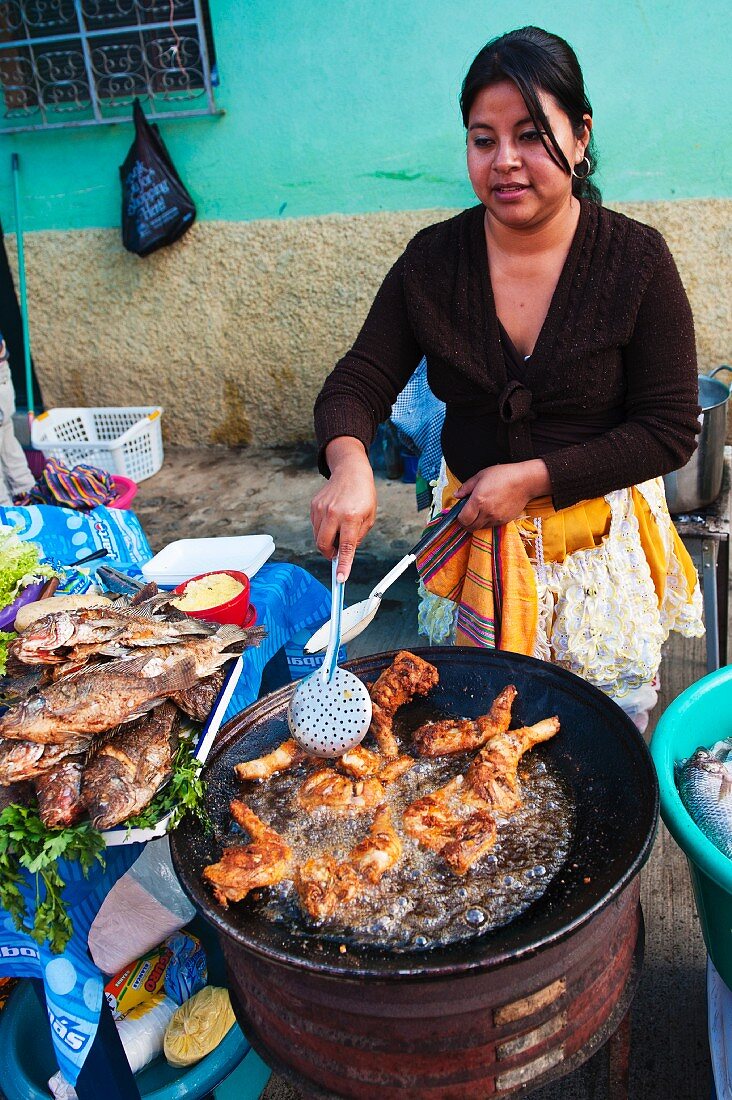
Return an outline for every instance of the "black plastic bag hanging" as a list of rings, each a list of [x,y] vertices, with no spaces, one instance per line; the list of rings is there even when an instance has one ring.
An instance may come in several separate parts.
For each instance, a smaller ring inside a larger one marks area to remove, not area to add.
[[[148,122],[138,99],[134,100],[133,111],[135,138],[120,169],[122,192],[122,240],[126,249],[142,257],[176,241],[188,230],[195,220],[196,208],[173,163],[157,127]]]

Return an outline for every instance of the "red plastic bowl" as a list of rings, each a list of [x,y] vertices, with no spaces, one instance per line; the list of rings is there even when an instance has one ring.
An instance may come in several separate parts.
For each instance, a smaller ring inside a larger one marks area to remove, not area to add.
[[[247,621],[250,605],[250,584],[248,576],[241,572],[233,570],[214,570],[191,578],[176,587],[174,591],[176,595],[182,595],[188,585],[193,581],[223,573],[235,579],[243,585],[242,591],[232,599],[222,604],[213,607],[192,611],[186,611],[188,616],[203,620],[239,626],[248,625]]]

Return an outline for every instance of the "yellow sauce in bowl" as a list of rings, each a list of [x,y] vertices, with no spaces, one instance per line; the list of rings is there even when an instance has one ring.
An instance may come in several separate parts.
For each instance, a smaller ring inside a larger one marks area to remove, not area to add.
[[[219,606],[232,600],[242,592],[244,587],[239,581],[227,574],[219,573],[193,580],[188,583],[183,593],[171,601],[174,606],[185,612],[200,611]]]

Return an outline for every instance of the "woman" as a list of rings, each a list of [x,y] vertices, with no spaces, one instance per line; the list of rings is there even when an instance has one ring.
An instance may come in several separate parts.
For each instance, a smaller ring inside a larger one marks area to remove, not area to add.
[[[490,41],[476,56],[462,84],[461,109],[467,133],[467,168],[479,205],[418,233],[387,275],[355,344],[326,381],[314,407],[322,469],[330,479],[312,501],[311,516],[318,549],[331,559],[338,545],[340,574],[347,576],[356,547],[375,521],[376,497],[367,451],[375,431],[424,353],[431,390],[448,406],[442,436],[445,466],[434,492],[438,512],[460,498],[467,499],[455,530],[419,567],[429,591],[452,602],[445,626],[433,601],[420,613],[433,638],[506,648],[557,661],[595,683],[633,713],[652,705],[662,642],[670,629],[700,635],[700,596],[695,571],[668,517],[660,476],[689,460],[698,430],[698,390],[691,310],[668,247],[657,231],[602,207],[593,183],[592,113],[577,60],[566,41],[531,26]]]

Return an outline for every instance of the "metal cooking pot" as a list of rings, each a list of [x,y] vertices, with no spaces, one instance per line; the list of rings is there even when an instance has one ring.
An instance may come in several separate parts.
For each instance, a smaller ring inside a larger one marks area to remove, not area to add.
[[[699,403],[702,408],[700,419],[701,428],[697,449],[684,467],[664,476],[665,489],[669,511],[673,514],[698,511],[713,502],[721,491],[724,464],[724,449],[727,431],[727,405],[730,395],[730,388],[713,377],[720,371],[732,371],[732,367],[724,365],[717,368],[708,375],[699,375]]]
[[[200,912],[218,931],[228,967],[232,1001],[246,1035],[262,1055],[315,1097],[402,1098],[472,1100],[475,1096],[509,1095],[567,1072],[591,1054],[612,1031],[633,994],[643,943],[637,874],[651,851],[658,813],[657,779],[644,739],[624,712],[597,689],[561,668],[512,653],[461,647],[435,647],[414,651],[438,667],[441,679],[428,700],[411,703],[408,707],[476,717],[508,682],[518,686],[514,722],[527,725],[556,712],[563,723],[559,735],[541,748],[572,791],[576,815],[574,839],[566,863],[544,894],[511,923],[476,938],[429,951],[393,954],[377,948],[341,951],[338,941],[315,940],[288,924],[268,922],[249,901],[221,909],[201,880],[202,867],[218,858],[229,826],[229,800],[245,793],[232,768],[235,763],[271,750],[289,735],[286,717],[289,686],[260,700],[224,726],[203,772],[211,833],[189,816],[171,836],[171,849],[178,878]],[[374,681],[395,654],[380,654],[349,662],[348,667],[365,681]]]

